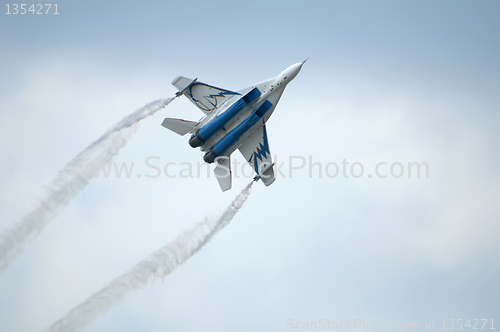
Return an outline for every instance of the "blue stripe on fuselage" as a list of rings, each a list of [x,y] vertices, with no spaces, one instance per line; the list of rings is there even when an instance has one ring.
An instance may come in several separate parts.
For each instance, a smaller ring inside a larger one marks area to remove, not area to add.
[[[221,114],[220,114],[210,121],[198,131],[198,136],[205,141],[206,141],[211,137],[226,124],[242,110],[246,106],[260,95],[260,91],[256,88],[254,88],[244,96],[235,102],[226,110]]]
[[[272,106],[272,105],[267,99],[258,109],[229,133],[223,137],[220,141],[215,144],[212,150],[219,156],[223,155],[231,146],[235,144],[238,139],[253,126],[259,121],[262,117]]]

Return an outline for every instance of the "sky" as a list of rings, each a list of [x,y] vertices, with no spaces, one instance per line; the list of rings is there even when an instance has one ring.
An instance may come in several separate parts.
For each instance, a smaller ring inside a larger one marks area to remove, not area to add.
[[[6,14],[8,2],[2,1],[0,31],[0,233],[10,228],[44,196],[44,188],[66,163],[126,115],[152,101],[173,96],[177,90],[169,84],[178,74],[234,91],[279,74],[285,67],[309,58],[297,77],[288,85],[267,126],[270,147],[284,173],[269,188],[257,182],[243,208],[223,231],[178,270],[123,299],[87,326],[84,331],[294,331],[309,322],[342,322],[360,319],[370,322],[420,322],[420,329],[434,319],[437,328],[456,320],[493,319],[498,326],[500,289],[499,198],[500,42],[499,2],[493,1],[191,1],[68,1],[58,4],[58,14]],[[0,276],[0,319],[2,331],[42,331],[103,286],[197,222],[219,216],[250,179],[234,178],[232,191],[221,193],[215,178],[169,178],[163,175],[156,178],[97,178],[90,183]],[[197,120],[203,115],[186,99],[180,98],[142,122],[138,130],[113,161],[134,164],[138,173],[153,174],[144,161],[152,155],[157,166],[172,162],[199,163],[204,155],[188,146],[188,136],[181,137],[159,125],[166,116]],[[408,177],[408,162],[427,163],[430,176]],[[349,171],[354,162],[363,164],[364,175],[356,179]],[[341,168],[336,178],[328,177],[324,168],[334,162]],[[306,167],[289,172],[290,165],[299,165],[303,157]],[[375,166],[384,161],[379,170],[386,178],[375,177]],[[350,162],[344,178],[341,162]]]

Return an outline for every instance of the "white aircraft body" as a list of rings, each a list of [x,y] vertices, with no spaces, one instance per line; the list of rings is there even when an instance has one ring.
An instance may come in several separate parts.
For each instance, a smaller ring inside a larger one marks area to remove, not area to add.
[[[292,65],[284,70],[279,75],[235,92],[206,84],[199,81],[180,76],[175,78],[171,83],[178,89],[177,96],[184,95],[206,115],[199,122],[173,118],[166,118],[161,125],[181,135],[192,134],[189,143],[193,148],[200,147],[201,151],[205,152],[204,161],[208,163],[216,162],[215,174],[222,191],[230,190],[232,184],[230,156],[237,148],[256,173],[255,180],[261,179],[267,187],[275,181],[273,166],[266,129],[266,122],[272,114],[285,88],[297,75],[306,61]]]

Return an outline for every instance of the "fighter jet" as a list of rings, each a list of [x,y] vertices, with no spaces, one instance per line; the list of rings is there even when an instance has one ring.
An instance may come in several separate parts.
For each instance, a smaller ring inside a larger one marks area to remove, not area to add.
[[[214,172],[222,191],[228,190],[232,187],[231,164],[231,155],[237,148],[256,173],[255,180],[261,179],[265,186],[271,185],[275,180],[272,159],[267,134],[266,123],[272,114],[283,93],[285,88],[297,75],[307,60],[290,66],[276,76],[238,91],[224,89],[181,76],[176,77],[171,84],[178,89],[176,96],[185,96],[206,115],[199,122],[173,118],[165,118],[161,125],[180,135],[191,134],[189,145],[194,148],[200,148],[205,154],[203,158],[206,163],[216,163]]]

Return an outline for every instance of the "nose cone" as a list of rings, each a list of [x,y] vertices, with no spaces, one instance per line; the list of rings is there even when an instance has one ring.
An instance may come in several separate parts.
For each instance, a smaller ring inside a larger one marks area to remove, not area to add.
[[[287,81],[291,81],[292,80],[297,76],[301,69],[303,65],[307,60],[303,61],[304,62],[294,64],[285,69],[282,73]]]

